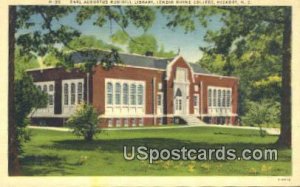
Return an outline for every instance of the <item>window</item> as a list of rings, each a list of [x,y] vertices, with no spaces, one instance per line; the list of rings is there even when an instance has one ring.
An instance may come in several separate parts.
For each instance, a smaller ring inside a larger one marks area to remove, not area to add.
[[[120,119],[116,119],[116,127],[121,127]]]
[[[36,87],[40,90],[42,90],[41,86],[39,85]]]
[[[196,95],[194,95],[194,106],[196,106],[197,108],[198,104],[198,96]]]
[[[48,100],[48,104],[49,106],[53,106],[54,104],[54,95],[53,91],[54,93],[54,88],[53,84],[51,84],[49,85]]]
[[[220,107],[221,105],[221,91],[222,90],[218,89],[218,100],[217,98],[218,101],[217,106]]]
[[[108,104],[112,105],[113,103],[113,87],[112,83],[109,82],[107,85],[107,104]]]
[[[43,91],[47,93],[47,85],[44,85],[43,87]]]
[[[48,105],[53,106],[54,104],[54,99],[52,94],[49,94],[48,97]]]
[[[161,125],[163,124],[163,118],[159,118],[158,120],[158,124]]]
[[[77,97],[77,103],[80,104],[82,102],[83,98],[83,90],[82,85],[83,85],[80,81],[77,86],[77,95],[78,99]]]
[[[136,85],[135,84],[131,84],[130,89],[130,99],[131,105],[136,105]]]
[[[113,119],[109,119],[107,120],[108,126],[109,127],[113,127],[112,120]]]
[[[128,91],[128,85],[129,84],[125,83],[123,85],[123,103],[124,105],[128,105],[128,98],[129,100],[128,95],[129,95],[128,93],[129,89]]]
[[[137,119],[132,119],[132,127],[135,127],[137,123]]]
[[[162,90],[162,83],[158,83],[158,89],[161,90]]]
[[[128,119],[124,119],[124,127],[128,127]]]
[[[75,93],[76,95],[75,90],[75,83],[71,83],[71,105],[74,105],[75,103],[75,98],[76,100]]]
[[[216,105],[216,101],[217,93],[215,88],[213,91],[213,104],[214,108]]]
[[[138,87],[138,105],[142,105],[143,103],[143,87],[144,86],[140,85]]]
[[[222,107],[225,107],[226,98],[225,91],[226,90],[222,90]]]
[[[208,91],[208,106],[211,107],[212,105],[212,91],[210,88]]]
[[[198,92],[199,88],[199,86],[198,85],[194,85],[194,91],[197,92]]]
[[[51,93],[54,89],[54,86],[52,85],[53,84],[49,85],[49,90]]]
[[[120,83],[116,83],[115,88],[115,103],[116,105],[120,105],[121,103],[121,84]]]
[[[227,106],[227,107],[231,107],[231,94],[230,90],[227,90],[227,99],[226,100],[227,104],[226,102]]]
[[[157,100],[158,106],[161,106],[162,104],[162,95],[160,94],[157,95]]]
[[[136,119],[138,120],[138,124],[139,126],[143,126],[144,124],[143,123],[143,119],[141,118]]]
[[[64,105],[68,105],[69,101],[68,103],[69,99],[68,100],[69,93],[68,95],[69,89],[68,87],[69,85],[65,83],[64,86]]]

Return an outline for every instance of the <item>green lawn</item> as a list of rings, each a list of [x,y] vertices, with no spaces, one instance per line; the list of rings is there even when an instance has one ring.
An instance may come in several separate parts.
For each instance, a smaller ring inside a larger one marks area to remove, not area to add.
[[[76,137],[69,132],[63,132],[47,130],[32,130],[32,140],[25,144],[23,157],[21,159],[21,166],[23,175],[31,176],[36,175],[42,176],[49,175],[63,175],[110,176],[119,175],[132,176],[137,175],[142,176],[153,175],[162,176],[179,175],[186,176],[191,175],[195,176],[208,175],[221,175],[225,176],[236,175],[246,176],[251,175],[291,175],[291,149],[283,149],[279,150],[277,161],[203,161],[158,161],[151,165],[146,161],[140,161],[136,159],[132,161],[126,161],[123,157],[123,145],[132,146],[144,145],[153,148],[163,149],[180,148],[184,146],[188,148],[219,148],[224,145],[227,148],[235,148],[239,150],[246,148],[274,148],[273,144],[278,137],[272,136],[260,137],[258,131],[252,130],[235,129],[200,127],[190,127],[192,128],[160,129],[151,129],[112,131],[106,131],[99,135],[97,139],[93,142],[86,142],[81,139]]]

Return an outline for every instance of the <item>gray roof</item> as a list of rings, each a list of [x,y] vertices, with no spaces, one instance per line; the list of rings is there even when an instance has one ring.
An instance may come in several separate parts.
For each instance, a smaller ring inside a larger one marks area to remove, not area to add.
[[[152,68],[164,70],[166,70],[168,63],[172,62],[172,60],[176,57],[172,58],[161,58],[150,56],[146,56],[133,54],[119,53],[120,58],[123,63],[127,65],[139,67]],[[98,62],[99,61],[106,55],[110,53],[110,51],[98,50],[97,51],[98,56],[96,57],[89,57],[83,56],[78,52],[76,52],[72,54],[72,59],[75,63],[79,63],[90,58],[96,58]],[[194,63],[189,63],[193,69],[194,73],[210,74],[208,71],[203,68],[198,64]]]

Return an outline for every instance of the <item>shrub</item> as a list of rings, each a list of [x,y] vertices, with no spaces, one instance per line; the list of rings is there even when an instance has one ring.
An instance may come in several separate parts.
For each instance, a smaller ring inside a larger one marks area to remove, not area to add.
[[[83,103],[77,106],[75,113],[67,120],[67,126],[71,128],[73,133],[78,136],[83,136],[86,141],[92,141],[94,136],[98,133],[102,132],[101,131],[99,126],[98,125],[99,123],[98,114],[94,107],[93,106],[88,104]]]
[[[265,124],[272,124],[279,123],[280,109],[280,104],[277,102],[267,100],[263,100],[259,102],[248,101],[246,106],[247,112],[246,110],[246,115],[242,118],[243,122],[251,126],[256,126],[260,127],[260,131],[262,137],[266,134],[265,133],[262,129],[262,125]]]

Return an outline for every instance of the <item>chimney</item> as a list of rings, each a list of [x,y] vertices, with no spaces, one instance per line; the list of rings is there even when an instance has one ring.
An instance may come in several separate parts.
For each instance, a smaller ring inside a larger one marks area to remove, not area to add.
[[[145,56],[153,56],[153,52],[151,51],[146,51],[145,54]]]

